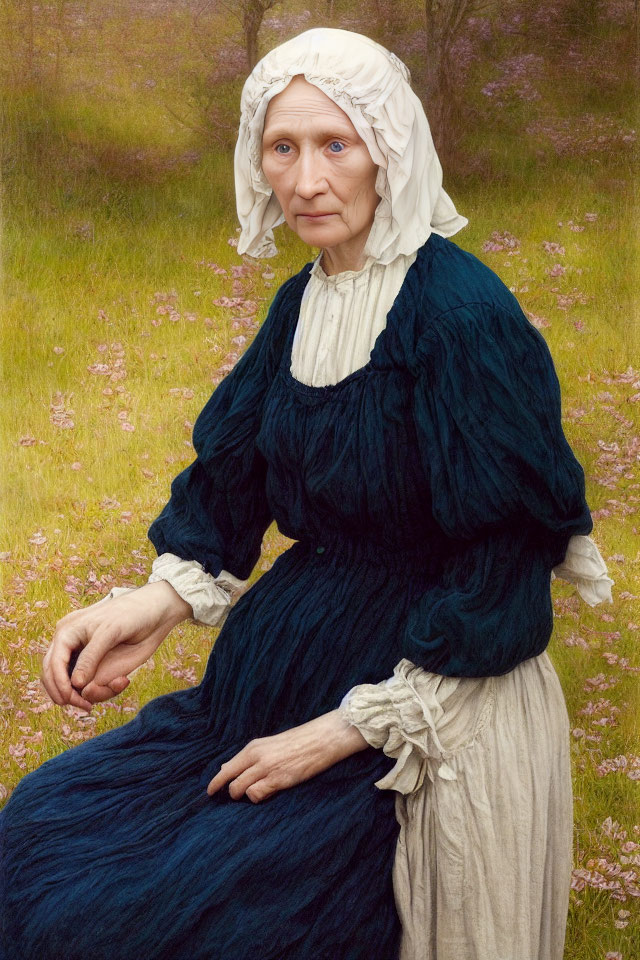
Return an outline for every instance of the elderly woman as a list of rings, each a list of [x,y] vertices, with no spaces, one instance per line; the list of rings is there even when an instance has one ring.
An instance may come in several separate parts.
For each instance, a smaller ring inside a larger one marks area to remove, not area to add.
[[[594,542],[581,469],[562,432],[558,382],[547,345],[496,273],[447,238],[466,225],[446,193],[424,112],[402,61],[368,38],[341,30],[314,28],[270,51],[245,81],[235,162],[241,253],[263,258],[276,253],[272,229],[283,221],[319,254],[279,288],[257,336],[202,410],[192,433],[197,459],[173,480],[170,500],[148,531],[157,553],[148,585],[113,590],[110,597],[61,619],[43,662],[42,682],[55,702],[87,707],[120,692],[177,622],[188,617],[222,627],[199,685],[150,700],[130,722],[65,751],[22,779],[1,814],[3,960],[214,960],[561,960],[571,867],[572,810],[567,715],[560,683],[546,651],[552,628],[550,580],[554,572],[574,581],[589,604],[610,596],[610,580]],[[259,557],[263,534],[273,520],[293,543],[247,591],[246,582]]]

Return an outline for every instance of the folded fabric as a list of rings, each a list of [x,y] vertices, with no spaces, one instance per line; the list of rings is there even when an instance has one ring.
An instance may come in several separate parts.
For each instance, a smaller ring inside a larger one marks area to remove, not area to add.
[[[421,787],[426,775],[432,782],[436,776],[446,779],[457,779],[455,764],[451,762],[463,744],[459,732],[451,738],[462,716],[460,694],[464,691],[467,714],[476,699],[476,710],[483,711],[488,678],[468,678],[446,677],[422,669],[404,657],[395,667],[393,675],[377,684],[359,684],[346,693],[338,708],[344,719],[357,728],[370,745],[397,761],[385,777],[374,783],[380,789],[393,789],[403,794],[413,793]],[[608,576],[606,565],[594,540],[590,536],[576,535],[570,539],[564,562],[552,569],[552,580],[557,577],[574,583],[581,597],[592,607],[604,601],[613,602],[611,587],[615,582]],[[467,716],[466,727],[475,736],[480,728],[478,724],[470,724]]]
[[[551,581],[557,577],[575,584],[580,595],[589,605],[594,606],[604,601],[613,602],[611,587],[616,582],[609,577],[606,565],[595,542],[590,536],[580,535],[574,535],[569,541],[564,562],[552,569]]]
[[[374,784],[380,789],[394,789],[404,795],[419,790],[426,777],[433,783],[436,777],[447,780],[457,780],[456,757],[461,750],[471,745],[484,725],[491,707],[494,678],[445,677],[424,670],[404,658],[396,665],[392,676],[377,684],[361,684],[354,687],[345,695],[338,709],[345,720],[357,727],[369,744],[396,760],[394,767]]]

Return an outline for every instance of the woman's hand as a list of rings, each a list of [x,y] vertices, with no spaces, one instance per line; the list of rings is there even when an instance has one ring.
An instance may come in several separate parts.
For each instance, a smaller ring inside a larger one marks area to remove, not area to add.
[[[129,684],[128,675],[151,656],[177,623],[192,616],[193,610],[166,581],[156,581],[117,597],[72,612],[58,620],[51,643],[43,658],[41,683],[53,701],[60,705],[68,703],[89,711],[95,702],[106,700],[121,693]],[[71,678],[68,667],[73,653],[80,651]]]
[[[277,734],[252,740],[232,758],[221,765],[220,771],[207,785],[207,794],[212,795],[230,780],[229,793],[234,800],[245,795],[256,804],[282,789],[286,789],[312,777],[352,754],[366,748],[368,743],[356,727],[345,721],[337,709]]]

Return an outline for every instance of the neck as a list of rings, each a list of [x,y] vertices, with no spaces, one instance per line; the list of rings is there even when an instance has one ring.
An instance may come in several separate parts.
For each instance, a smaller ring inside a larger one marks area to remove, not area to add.
[[[320,262],[325,274],[329,276],[345,271],[357,271],[365,267],[366,259],[363,253],[366,237],[364,239],[358,238],[356,242],[342,244],[338,247],[324,248]]]

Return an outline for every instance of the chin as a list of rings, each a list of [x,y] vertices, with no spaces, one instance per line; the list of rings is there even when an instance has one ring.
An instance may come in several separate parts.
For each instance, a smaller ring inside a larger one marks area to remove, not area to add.
[[[333,247],[350,238],[341,231],[337,231],[328,225],[305,225],[297,231],[303,241],[312,246]]]

